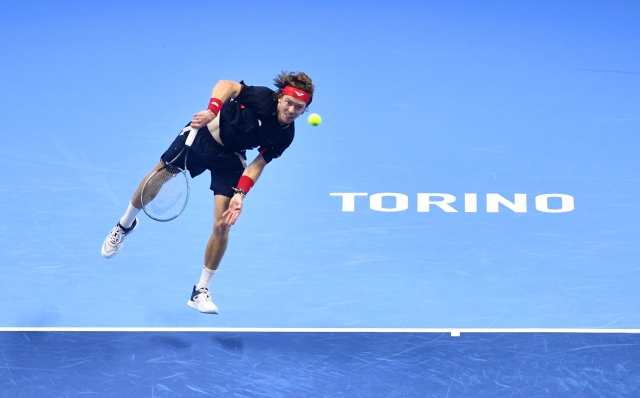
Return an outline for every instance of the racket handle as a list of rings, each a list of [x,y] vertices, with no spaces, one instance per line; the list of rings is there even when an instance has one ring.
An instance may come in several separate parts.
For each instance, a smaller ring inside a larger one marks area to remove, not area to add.
[[[185,145],[188,147],[190,147],[195,139],[196,137],[196,135],[199,129],[196,129],[192,127],[187,137]]]

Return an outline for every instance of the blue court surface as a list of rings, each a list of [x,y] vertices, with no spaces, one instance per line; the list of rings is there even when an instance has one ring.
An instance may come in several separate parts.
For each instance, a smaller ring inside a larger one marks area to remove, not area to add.
[[[3,396],[74,396],[85,393],[115,396],[526,396],[636,396],[639,388],[640,274],[640,159],[640,6],[639,2],[362,2],[149,2],[11,1],[0,3],[0,130],[2,137],[0,204],[6,211],[0,227],[0,390]],[[213,197],[206,174],[193,180],[189,206],[177,220],[162,224],[140,215],[140,225],[116,259],[104,260],[99,246],[125,210],[136,187],[194,113],[206,108],[213,87],[220,78],[272,87],[272,79],[282,70],[305,71],[317,88],[310,110],[323,116],[322,125],[311,127],[303,114],[296,122],[296,139],[283,156],[270,163],[248,197],[211,290],[220,315],[203,315],[185,305],[203,264],[203,251],[212,229]]]
[[[444,333],[194,333],[95,333],[6,333],[1,336],[0,346],[9,365],[2,368],[2,389],[5,396],[150,396],[311,397],[320,396],[343,397],[474,397],[483,396],[518,397],[581,396],[631,397],[640,394],[638,380],[640,347],[637,335],[595,334],[463,334],[455,339]]]

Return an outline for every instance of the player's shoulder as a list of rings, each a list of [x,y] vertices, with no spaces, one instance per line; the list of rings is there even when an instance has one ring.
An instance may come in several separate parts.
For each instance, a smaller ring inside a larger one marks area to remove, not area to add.
[[[277,102],[276,99],[275,91],[267,87],[246,85],[243,80],[241,82],[242,88],[235,100],[239,103],[255,112],[266,115],[271,114]]]
[[[240,81],[241,87],[240,96],[270,96],[272,97],[276,92],[270,88],[263,86],[254,86],[246,84],[243,80]]]

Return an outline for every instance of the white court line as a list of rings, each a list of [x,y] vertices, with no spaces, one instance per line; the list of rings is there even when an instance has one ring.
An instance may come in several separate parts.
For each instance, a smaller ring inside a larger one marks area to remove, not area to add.
[[[552,333],[593,334],[610,334],[614,333],[627,334],[640,334],[640,329],[559,328],[243,328],[221,327],[0,327],[0,332],[151,332],[225,332],[248,333],[449,333],[454,337],[458,337],[462,333]]]

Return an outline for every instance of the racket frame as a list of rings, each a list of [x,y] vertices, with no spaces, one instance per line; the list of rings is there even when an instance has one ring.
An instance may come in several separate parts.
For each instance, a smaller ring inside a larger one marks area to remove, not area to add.
[[[189,133],[185,142],[185,147],[170,161],[165,163],[165,165],[151,174],[147,179],[141,191],[140,198],[143,211],[152,219],[161,222],[165,222],[170,221],[178,217],[185,209],[189,199],[190,189],[189,179],[187,176],[187,163],[189,150],[198,132],[198,129],[191,128]],[[187,185],[185,202],[182,209],[173,217],[166,219],[160,219],[155,217],[148,212],[144,200],[144,194],[148,183],[157,173],[169,168],[176,168],[185,176],[185,180]],[[180,157],[184,152],[184,163],[183,167],[174,164]]]

